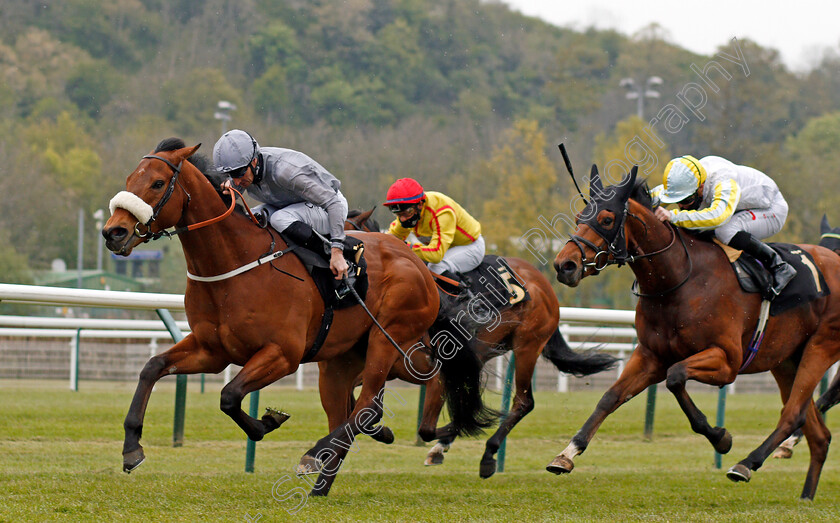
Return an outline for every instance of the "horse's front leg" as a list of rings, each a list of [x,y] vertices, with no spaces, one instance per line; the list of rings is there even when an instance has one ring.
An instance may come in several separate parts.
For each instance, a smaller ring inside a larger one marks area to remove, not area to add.
[[[288,414],[268,408],[261,419],[252,418],[241,409],[241,403],[245,396],[268,385],[293,372],[298,367],[290,363],[281,347],[271,342],[251,356],[240,371],[221,391],[220,408],[224,413],[231,417],[252,441],[259,441],[268,433],[276,429],[289,418]]]
[[[713,346],[671,366],[667,371],[666,386],[676,398],[678,403],[688,419],[693,431],[706,437],[716,451],[721,454],[728,453],[732,445],[732,438],[729,432],[723,427],[711,427],[705,415],[697,407],[686,391],[686,382],[690,379],[710,385],[723,386],[733,382],[737,375],[738,369],[730,365],[725,352],[721,347]]]
[[[486,442],[485,451],[480,462],[480,477],[488,478],[496,472],[497,461],[494,457],[504,440],[519,421],[534,409],[534,403],[531,382],[536,361],[540,353],[539,347],[533,348],[521,345],[515,354],[515,394],[511,410],[502,421],[496,431]]]
[[[546,468],[549,472],[557,474],[572,472],[574,466],[574,458],[584,452],[595,433],[606,418],[620,406],[631,399],[652,384],[660,382],[665,376],[665,371],[656,357],[642,345],[638,345],[631,355],[622,373],[618,379],[601,398],[593,412],[562,453],[557,456]]]
[[[129,473],[141,464],[145,458],[140,441],[145,413],[154,384],[164,376],[174,374],[217,373],[224,369],[228,362],[222,355],[212,352],[201,346],[193,335],[189,334],[168,350],[151,358],[141,371],[137,387],[124,423],[125,435],[123,454],[123,470]]]

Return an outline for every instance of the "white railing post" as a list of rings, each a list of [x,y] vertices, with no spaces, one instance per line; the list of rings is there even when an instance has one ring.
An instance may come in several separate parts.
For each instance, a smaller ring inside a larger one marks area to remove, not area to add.
[[[72,391],[78,391],[78,381],[77,377],[79,352],[79,336],[72,336],[70,343],[70,361],[69,384],[69,389]]]
[[[296,390],[302,391],[304,387],[304,365],[301,363],[295,373],[296,386]]]

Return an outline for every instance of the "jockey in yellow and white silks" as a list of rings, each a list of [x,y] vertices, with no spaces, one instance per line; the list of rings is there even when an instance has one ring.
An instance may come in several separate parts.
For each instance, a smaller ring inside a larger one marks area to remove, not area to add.
[[[425,191],[419,183],[409,177],[397,180],[389,189],[384,204],[398,217],[390,226],[387,232],[405,241],[412,231],[416,237],[430,237],[428,243],[412,243],[408,245],[421,260],[425,261],[431,271],[451,277],[455,274],[468,272],[476,268],[482,262],[485,252],[485,245],[479,222],[451,198],[439,192]]]
[[[663,183],[652,190],[650,194],[664,204],[677,204],[678,209],[670,211],[658,206],[654,211],[660,220],[669,221],[677,226],[695,230],[714,230],[715,237],[725,244],[753,255],[773,273],[773,290],[777,295],[796,274],[795,269],[787,263],[772,249],[760,241],[780,231],[788,215],[788,205],[775,182],[767,175],[751,167],[738,165],[718,156],[708,156],[698,160],[692,156],[687,155],[672,159],[667,165],[663,175]]]

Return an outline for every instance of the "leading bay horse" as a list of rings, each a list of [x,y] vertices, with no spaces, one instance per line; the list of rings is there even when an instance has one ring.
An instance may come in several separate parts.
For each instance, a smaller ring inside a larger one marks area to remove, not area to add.
[[[138,244],[165,235],[180,234],[189,277],[185,295],[186,313],[192,332],[170,349],[151,358],[143,368],[125,423],[124,470],[129,473],[145,459],[140,440],[146,407],[155,382],[170,374],[218,373],[232,363],[243,368],[222,390],[220,406],[252,440],[260,440],[288,417],[272,410],[260,419],[249,417],[240,407],[244,396],[296,371],[302,361],[327,361],[349,352],[364,353],[364,382],[358,403],[347,420],[307,451],[325,464],[311,495],[327,495],[340,465],[357,434],[373,431],[382,414],[382,394],[386,375],[400,355],[399,351],[422,340],[438,314],[439,301],[433,280],[423,265],[398,239],[381,236],[365,238],[369,288],[364,302],[384,329],[380,330],[359,305],[336,311],[330,328],[319,351],[312,353],[326,311],[315,284],[302,263],[270,227],[260,227],[242,213],[233,213],[234,196],[223,197],[215,184],[191,160],[199,145],[188,147],[178,138],[163,140],[127,177],[126,188],[111,200],[112,215],[102,229],[109,250],[127,257]],[[441,362],[443,372],[457,382],[463,362],[457,356]],[[458,412],[458,431],[475,431],[475,412]],[[478,391],[478,381],[464,384],[465,389]],[[387,339],[385,331],[392,337],[398,348]]]
[[[778,384],[784,405],[776,428],[762,444],[726,473],[732,481],[747,481],[784,439],[802,426],[810,448],[810,462],[801,497],[813,500],[828,449],[830,434],[814,405],[812,394],[823,374],[840,356],[840,256],[820,246],[801,245],[824,275],[830,294],[769,318],[760,350],[747,365],[746,351],[759,318],[760,295],[743,293],[723,251],[719,246],[656,219],[646,185],[635,187],[636,167],[618,184],[605,189],[594,165],[590,185],[590,201],[577,218],[576,232],[557,255],[554,264],[559,282],[576,287],[582,278],[596,274],[610,264],[628,263],[639,284],[635,321],[639,342],[618,380],[610,387],[566,449],[546,467],[555,474],[572,472],[575,457],[585,451],[595,432],[612,411],[651,385],[664,380],[697,433],[704,435],[719,453],[728,453],[733,439],[725,428],[711,426],[686,392],[687,379],[721,387],[733,382],[739,373],[771,372]]]
[[[531,298],[500,310],[490,307],[478,311],[470,302],[449,300],[450,307],[443,308],[439,323],[449,326],[450,339],[476,353],[483,365],[493,358],[512,350],[515,357],[514,397],[511,408],[487,442],[480,462],[479,475],[487,479],[496,472],[496,453],[509,433],[534,407],[532,377],[540,354],[554,364],[559,371],[579,376],[591,375],[613,367],[617,359],[609,355],[591,352],[577,353],[568,346],[559,331],[559,302],[549,281],[536,267],[522,259],[509,257],[504,259],[513,271],[514,278],[523,283]],[[428,453],[425,465],[443,464],[444,456],[457,436],[451,424],[438,429],[437,424],[444,402],[444,382],[434,371],[434,364],[423,351],[412,352],[410,369],[402,359],[396,362],[388,378],[427,386],[422,419],[417,432],[424,441],[440,440]],[[361,360],[352,361],[351,354],[343,361],[319,363],[322,404],[328,416],[330,428],[336,427],[348,417],[353,407],[353,388],[360,380],[341,385],[332,366],[353,366],[361,371]],[[383,426],[383,431],[371,436],[387,444],[395,440],[391,430]],[[449,299],[442,289],[442,299]],[[479,295],[472,300],[481,300]]]

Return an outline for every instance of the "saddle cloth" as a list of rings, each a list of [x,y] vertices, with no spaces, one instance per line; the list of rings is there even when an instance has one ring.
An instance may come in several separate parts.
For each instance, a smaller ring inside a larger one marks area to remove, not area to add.
[[[731,248],[715,239],[714,241],[724,250],[734,270],[742,289],[749,293],[760,293],[763,299],[771,300],[770,315],[775,316],[789,310],[831,294],[822,274],[817,267],[811,255],[796,245],[783,243],[768,243],[782,258],[796,269],[798,275],[784,288],[779,296],[774,297],[771,291],[772,276],[768,269],[752,256],[739,250]]]
[[[480,296],[496,309],[501,310],[517,303],[530,300],[530,296],[523,281],[519,278],[503,257],[495,255],[486,255],[478,268],[461,275],[463,281],[474,296]]]

